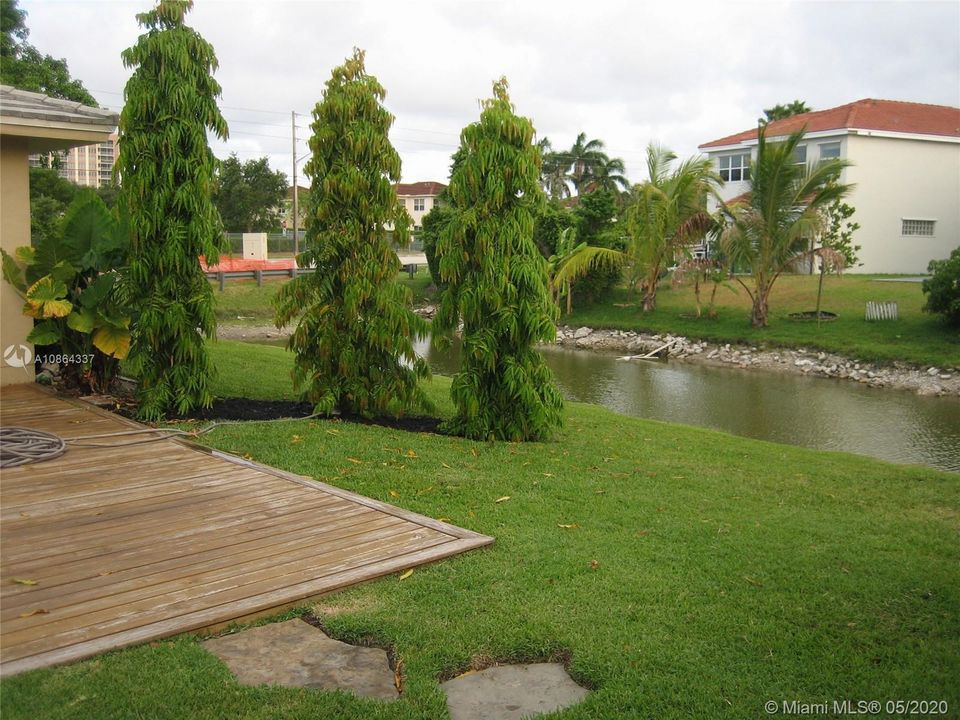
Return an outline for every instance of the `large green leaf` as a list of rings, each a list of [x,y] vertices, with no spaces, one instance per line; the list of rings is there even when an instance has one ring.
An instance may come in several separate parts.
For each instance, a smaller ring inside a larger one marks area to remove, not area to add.
[[[0,250],[2,254],[2,268],[3,278],[22,294],[26,292],[26,285],[23,272],[13,257],[4,251]]]
[[[81,190],[68,208],[63,221],[63,245],[66,249],[70,258],[74,258],[81,270],[100,269],[102,260],[112,249],[116,241],[115,232],[116,222],[103,202],[93,190]]]
[[[51,345],[59,342],[62,336],[60,328],[56,322],[51,320],[46,320],[37,324],[28,335],[26,339],[27,341],[39,346]]]
[[[124,359],[129,352],[131,336],[129,330],[119,329],[111,325],[107,325],[97,329],[94,333],[92,338],[94,346],[104,353],[118,359]]]
[[[66,299],[67,287],[62,281],[57,280],[50,276],[45,276],[33,284],[26,292],[26,305],[23,313],[36,318],[54,318],[67,316],[73,308],[72,303]]]
[[[106,300],[116,281],[116,275],[109,273],[100,276],[83,291],[80,297],[80,304],[86,308],[95,308]]]
[[[84,308],[80,310],[72,312],[67,317],[67,324],[69,328],[75,331],[86,334],[92,332],[95,326],[97,317],[96,312],[92,309]]]
[[[35,263],[36,250],[31,246],[21,246],[16,248],[15,255],[16,260],[23,265],[29,266]]]
[[[72,285],[73,281],[77,274],[77,270],[69,261],[63,260],[59,262],[50,270],[49,275],[56,280],[64,283],[67,285]]]

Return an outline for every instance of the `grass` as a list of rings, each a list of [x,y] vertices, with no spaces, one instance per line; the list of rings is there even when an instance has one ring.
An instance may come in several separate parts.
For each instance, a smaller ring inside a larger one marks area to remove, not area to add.
[[[382,704],[335,693],[238,685],[192,635],[120,651],[67,667],[39,671],[3,680],[0,707],[4,718],[376,718],[436,720],[447,716],[437,680],[486,662],[564,657],[576,679],[594,690],[585,702],[557,718],[657,718],[758,717],[766,700],[946,699],[953,713],[960,702],[960,567],[960,484],[956,475],[733,437],[725,434],[620,416],[599,408],[571,403],[562,435],[551,443],[485,443],[329,421],[227,426],[206,437],[215,446],[497,537],[495,546],[420,568],[402,582],[396,575],[330,596],[314,608],[334,637],[392,647],[402,661],[405,695],[396,703]],[[219,342],[212,351],[221,370],[219,393],[271,398],[291,395],[287,378],[290,356],[278,348]],[[449,380],[435,377],[427,390],[447,415]]]
[[[736,283],[720,288],[717,295],[718,319],[695,318],[692,287],[673,288],[666,284],[658,292],[658,311],[642,314],[636,296],[619,288],[604,303],[576,304],[572,316],[562,316],[559,322],[580,326],[669,333],[710,340],[772,346],[805,347],[838,353],[859,360],[887,363],[901,361],[923,366],[960,367],[960,334],[936,317],[922,312],[924,297],[919,283],[879,282],[875,276],[847,275],[841,278],[827,276],[822,309],[838,314],[838,320],[817,326],[815,322],[790,321],[788,314],[815,309],[817,276],[783,276],[775,286],[771,300],[771,325],[764,330],[755,330],[749,324],[750,298]],[[218,317],[224,322],[272,324],[270,300],[277,287],[276,281],[257,288],[253,282],[230,282],[223,293],[215,290]],[[900,319],[895,322],[865,322],[864,313],[866,301],[897,301]],[[399,278],[412,289],[417,306],[431,302],[433,289],[427,269],[422,267],[412,281],[404,272]],[[254,319],[239,322],[237,316]]]
[[[272,325],[274,316],[271,302],[279,286],[288,280],[282,278],[265,278],[261,287],[251,280],[232,280],[227,282],[223,291],[219,290],[217,284],[213,283],[217,317],[219,321],[232,324],[267,324]],[[405,272],[399,273],[398,280],[411,289],[415,307],[432,301],[432,281],[427,269],[424,267],[419,269],[413,279]]]
[[[780,277],[774,288],[770,303],[771,313],[769,327],[758,331],[750,326],[750,297],[736,282],[719,289],[717,295],[718,319],[695,318],[695,302],[691,285],[673,289],[667,283],[659,289],[657,311],[643,314],[636,296],[623,289],[616,290],[611,298],[602,303],[575,306],[573,314],[560,320],[572,325],[669,333],[717,341],[774,346],[806,347],[837,353],[860,360],[884,362],[903,361],[919,365],[960,366],[960,333],[950,328],[937,316],[922,313],[924,298],[920,283],[879,282],[877,277],[847,274],[841,278],[827,276],[821,309],[838,314],[837,320],[828,323],[802,322],[788,319],[790,313],[815,310],[818,276],[797,275]],[[897,301],[899,317],[897,322],[867,322],[864,317],[866,301]],[[709,287],[703,297],[708,301]]]

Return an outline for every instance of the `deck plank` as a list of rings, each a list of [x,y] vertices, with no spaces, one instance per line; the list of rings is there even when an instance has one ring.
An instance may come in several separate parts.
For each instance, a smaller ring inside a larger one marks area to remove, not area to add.
[[[177,439],[120,447],[140,435],[88,441],[114,445],[105,449],[70,445],[64,457],[3,471],[0,498],[0,674],[7,675],[80,659],[111,649],[224,624],[303,601],[337,589],[486,545],[494,539],[318,482]],[[78,401],[59,398],[37,385],[5,386],[0,392],[2,425],[30,427],[71,439],[144,427]]]

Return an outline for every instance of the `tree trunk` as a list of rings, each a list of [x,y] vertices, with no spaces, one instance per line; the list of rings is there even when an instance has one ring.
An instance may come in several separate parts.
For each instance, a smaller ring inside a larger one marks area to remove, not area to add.
[[[708,308],[708,318],[715,319],[717,315],[715,308],[715,297],[719,286],[719,282],[714,282],[713,287],[711,293],[710,300]]]
[[[758,292],[755,297],[752,308],[751,323],[754,328],[763,328],[768,326],[768,305],[766,292]]]
[[[567,293],[566,314],[569,315],[572,313],[572,297],[573,287],[571,282],[567,288]]]
[[[696,315],[697,319],[701,319],[701,295],[700,280],[698,276],[694,282],[695,303],[696,307]]]
[[[644,287],[642,306],[644,312],[653,312],[656,308],[656,293],[655,289],[652,291]]]

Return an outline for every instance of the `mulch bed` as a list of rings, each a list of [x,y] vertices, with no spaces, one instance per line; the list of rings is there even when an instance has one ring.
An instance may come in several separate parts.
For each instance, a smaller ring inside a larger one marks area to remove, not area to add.
[[[185,416],[168,418],[172,420],[184,420],[188,419],[208,421],[222,420],[241,421],[260,421],[287,418],[305,418],[313,414],[313,405],[307,402],[264,400],[255,400],[244,398],[222,398],[215,400],[211,408],[197,408]],[[441,422],[439,418],[419,416],[391,417],[376,417],[368,418],[358,415],[342,415],[321,416],[317,419],[333,420],[368,425],[374,425],[411,432],[424,432],[444,435],[440,428]]]

